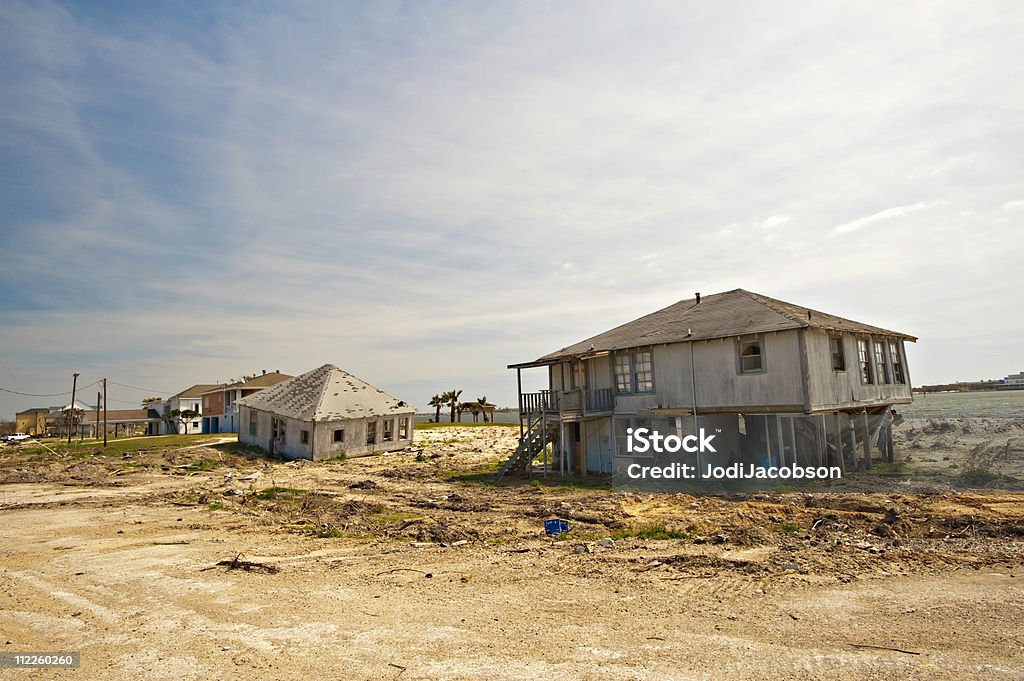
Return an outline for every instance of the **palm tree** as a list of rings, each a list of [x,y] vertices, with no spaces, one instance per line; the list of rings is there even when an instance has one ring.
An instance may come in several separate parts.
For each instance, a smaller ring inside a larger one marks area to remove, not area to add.
[[[452,423],[456,422],[456,413],[459,403],[459,398],[463,391],[461,390],[452,390],[444,394],[443,397],[448,404],[450,404],[450,420]]]
[[[477,399],[477,404],[480,406],[480,410],[482,414],[484,423],[488,423],[487,412],[487,406],[488,404],[486,395]]]
[[[436,394],[429,400],[429,406],[434,407],[435,409],[435,417],[434,422],[438,424],[440,416],[440,411],[442,407],[446,403],[442,396],[443,395]]]

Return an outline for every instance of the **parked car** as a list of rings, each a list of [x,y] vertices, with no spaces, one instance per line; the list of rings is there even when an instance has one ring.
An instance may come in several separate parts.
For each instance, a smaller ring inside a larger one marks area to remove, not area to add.
[[[9,442],[16,442],[25,440],[30,439],[30,435],[23,433],[15,433],[1,437],[3,440]]]

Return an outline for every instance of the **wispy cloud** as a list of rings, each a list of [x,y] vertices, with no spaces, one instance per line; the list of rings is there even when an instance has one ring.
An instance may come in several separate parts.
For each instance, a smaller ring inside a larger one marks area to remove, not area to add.
[[[781,225],[790,222],[791,218],[790,216],[772,216],[760,222],[755,224],[755,227],[761,229],[770,229]]]
[[[855,220],[838,225],[833,228],[833,233],[837,235],[858,231],[869,225],[879,222],[901,217],[931,207],[934,203],[919,202],[917,203],[889,208]]]

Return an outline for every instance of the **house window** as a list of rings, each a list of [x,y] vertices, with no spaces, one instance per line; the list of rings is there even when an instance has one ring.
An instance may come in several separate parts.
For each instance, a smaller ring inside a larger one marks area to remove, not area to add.
[[[758,373],[764,371],[763,350],[762,341],[758,339],[754,340],[741,341],[739,344],[739,361],[741,373]]]
[[[367,431],[366,444],[371,445],[376,444],[377,440],[376,429],[377,423],[374,421],[367,421]]]
[[[858,359],[860,367],[861,379],[861,384],[870,384],[874,383],[870,358],[870,354],[868,346],[868,340],[864,339],[857,339],[858,351]]]
[[[829,336],[832,367],[832,371],[846,371],[845,357],[842,337],[838,336]]]
[[[250,409],[249,414],[249,431],[250,435],[256,435],[257,431],[257,414],[255,410]]]
[[[335,429],[333,432],[333,440],[335,443],[344,442],[344,437],[345,433],[344,429]]]
[[[394,423],[393,419],[388,419],[384,421],[383,428],[383,441],[392,441],[394,438],[394,434],[393,429]]]
[[[399,420],[399,439],[404,440],[408,438],[408,417],[406,417]]]
[[[614,370],[616,386],[616,392],[621,393],[627,393],[631,391],[631,360],[628,353],[618,353],[615,355]]]
[[[204,395],[203,402],[204,409],[207,409],[209,406],[209,397],[205,396]]]
[[[275,440],[279,440],[282,444],[286,444],[286,432],[285,421],[282,419],[272,418],[272,438]]]
[[[309,444],[309,431],[304,429],[300,431],[300,439],[302,444],[307,445]]]
[[[891,357],[893,382],[897,384],[905,384],[906,381],[901,358],[899,345],[895,342],[889,341],[889,353]]]
[[[884,343],[877,341],[873,342],[874,348],[878,381],[879,384],[887,384],[891,382],[888,371],[888,365],[886,359]]]
[[[617,393],[648,393],[654,391],[653,362],[653,352],[649,349],[642,350],[623,351],[616,353],[614,361],[614,374]]]
[[[653,367],[652,352],[649,350],[635,352],[635,370],[634,374],[635,384],[635,392],[642,393],[653,391]]]

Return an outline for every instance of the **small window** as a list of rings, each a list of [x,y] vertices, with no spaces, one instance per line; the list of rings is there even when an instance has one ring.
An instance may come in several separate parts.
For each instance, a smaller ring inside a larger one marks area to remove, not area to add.
[[[209,398],[208,396],[204,396],[203,400],[203,404],[204,408],[205,409],[209,407]]]
[[[383,428],[383,440],[387,442],[394,439],[394,419],[388,419],[384,421]]]
[[[642,393],[653,392],[653,367],[652,352],[649,350],[635,352],[635,360],[634,364],[635,370],[634,376],[635,380],[635,392]]]
[[[376,444],[377,440],[376,430],[377,423],[374,421],[367,421],[367,431],[366,444],[371,445]]]
[[[404,440],[408,438],[408,417],[406,417],[399,420],[399,439]]]
[[[875,355],[878,383],[881,384],[887,384],[891,382],[889,377],[888,364],[886,359],[885,344],[879,341],[873,341]]]
[[[837,372],[846,370],[844,349],[842,336],[829,336],[831,354],[832,370]]]
[[[307,445],[309,444],[309,431],[304,429],[300,431],[300,439],[302,444]]]
[[[858,351],[858,360],[860,368],[861,380],[861,384],[873,384],[874,382],[870,358],[870,352],[868,346],[868,340],[864,339],[857,339]]]
[[[250,409],[249,414],[249,431],[250,435],[256,435],[257,431],[257,414],[255,410]]]
[[[756,373],[764,371],[762,344],[761,340],[754,340],[750,341],[742,341],[739,346],[740,358],[740,369],[741,373]]]
[[[286,434],[285,421],[282,419],[272,418],[271,424],[272,426],[272,438],[275,440],[279,440],[282,444],[286,444]]]
[[[333,432],[333,440],[335,443],[344,442],[344,437],[345,433],[344,429],[335,429]]]
[[[903,365],[901,359],[899,344],[893,341],[889,341],[889,353],[891,358],[893,382],[901,385],[906,383],[905,375],[903,369]]]
[[[616,353],[614,363],[614,373],[617,393],[626,393],[631,392],[631,366],[630,355],[627,353]]]

